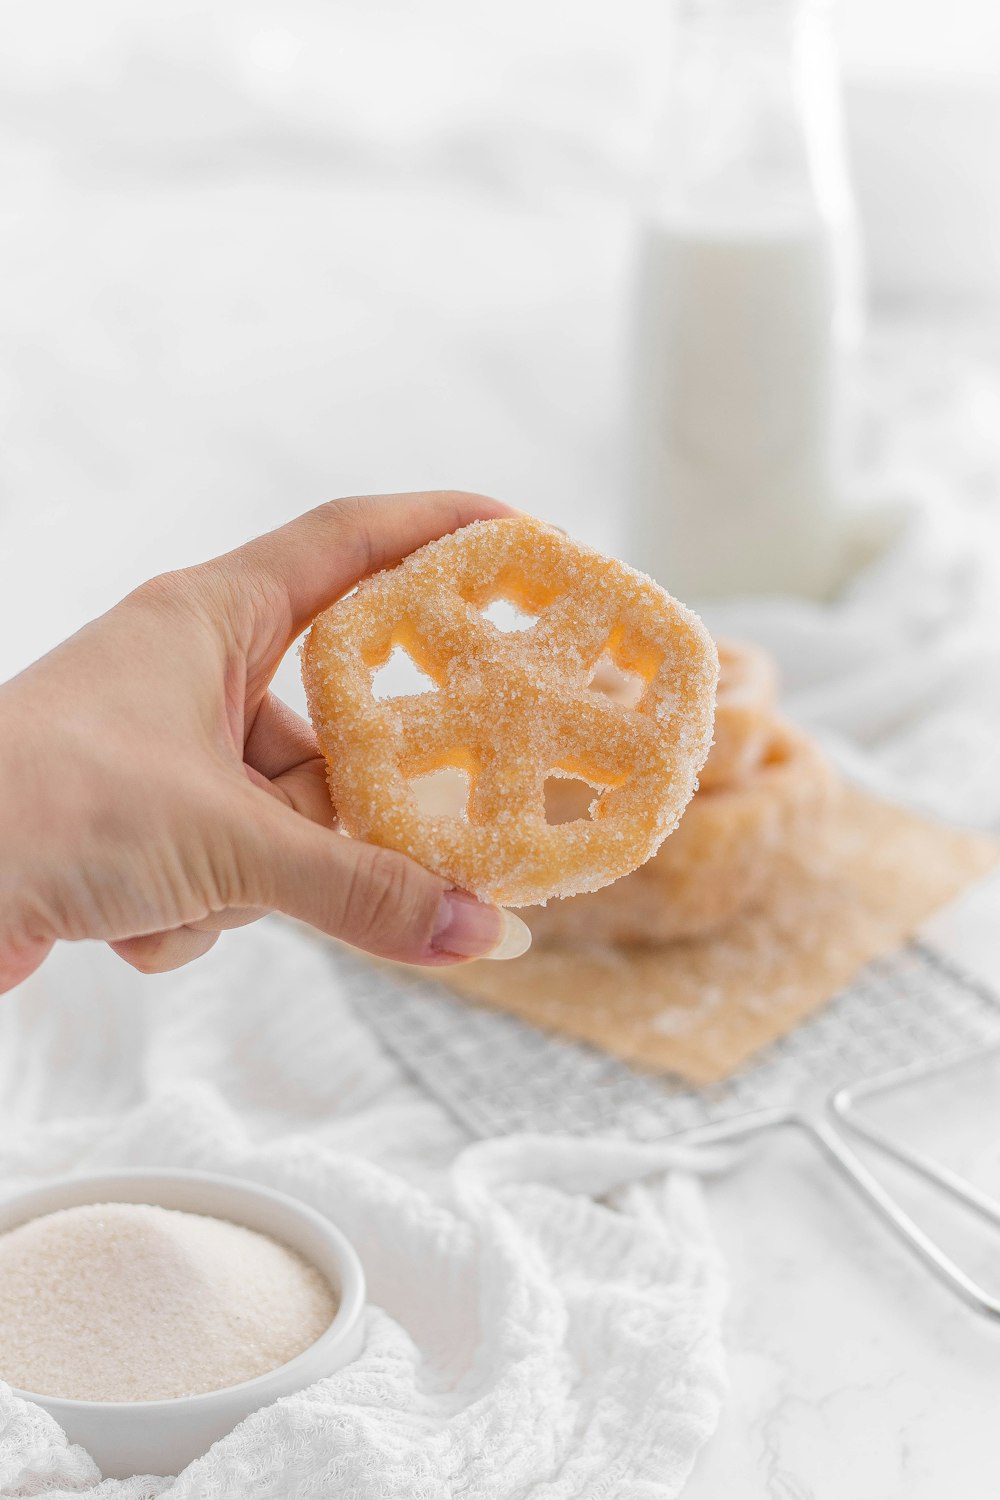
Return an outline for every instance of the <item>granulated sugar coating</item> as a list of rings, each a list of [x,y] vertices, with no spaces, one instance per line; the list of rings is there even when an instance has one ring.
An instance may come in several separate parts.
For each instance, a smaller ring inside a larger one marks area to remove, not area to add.
[[[600,888],[647,860],[680,819],[710,747],[718,661],[714,645],[700,621],[650,579],[528,517],[478,522],[419,549],[395,568],[372,577],[316,619],[303,651],[303,677],[314,727],[328,764],[332,799],[347,833],[402,852],[479,897],[507,905],[524,905]],[[423,813],[414,794],[412,780],[449,766],[468,774],[470,791],[465,818]],[[555,826],[545,820],[544,786],[548,777],[579,777],[595,789],[589,815]],[[432,680],[426,693],[378,700],[371,679],[397,646]],[[590,685],[601,656],[643,681],[638,703],[622,704]],[[498,598],[537,618],[524,630],[504,633],[484,615],[485,607]]]
[[[331,1323],[338,1303],[328,1282],[298,1254],[264,1235],[224,1220],[148,1205],[111,1203],[80,1206],[45,1215],[0,1235],[0,1377],[15,1387],[40,1394],[95,1401],[138,1401],[189,1396],[240,1383],[282,1365],[313,1343]]]

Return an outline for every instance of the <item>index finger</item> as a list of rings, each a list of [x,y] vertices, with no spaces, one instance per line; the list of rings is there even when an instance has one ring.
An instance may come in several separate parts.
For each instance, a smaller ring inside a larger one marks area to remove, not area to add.
[[[239,574],[248,569],[287,602],[291,620],[289,640],[299,634],[318,613],[351,589],[363,577],[393,565],[425,543],[479,520],[498,518],[515,514],[511,507],[488,497],[465,492],[433,491],[345,498],[321,505],[272,532],[218,558],[218,564]]]

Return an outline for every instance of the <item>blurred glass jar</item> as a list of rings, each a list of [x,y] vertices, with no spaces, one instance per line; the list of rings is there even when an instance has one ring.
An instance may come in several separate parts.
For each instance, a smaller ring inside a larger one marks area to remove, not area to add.
[[[828,8],[821,0],[683,0],[677,5],[663,132],[642,229],[633,387],[635,486],[631,550],[635,561],[682,598],[696,599],[764,592],[826,597],[844,575],[848,544],[844,478],[851,357],[860,333],[861,304],[856,222],[842,126],[838,70]]]

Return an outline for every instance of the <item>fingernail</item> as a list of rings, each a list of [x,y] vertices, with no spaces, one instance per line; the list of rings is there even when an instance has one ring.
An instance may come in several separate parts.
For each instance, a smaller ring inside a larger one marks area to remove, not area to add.
[[[531,941],[530,930],[524,922],[511,912],[481,902],[463,891],[448,891],[442,896],[430,945],[435,952],[468,958],[511,959],[527,951]]]

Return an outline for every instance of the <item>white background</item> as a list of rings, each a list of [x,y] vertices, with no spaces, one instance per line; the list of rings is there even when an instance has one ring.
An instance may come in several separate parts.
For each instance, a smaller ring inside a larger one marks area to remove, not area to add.
[[[14,671],[148,574],[224,549],[334,493],[447,485],[492,491],[614,548],[623,508],[622,395],[635,197],[666,46],[660,1],[379,4],[34,2],[6,8],[0,63],[0,679]],[[713,1192],[713,1211],[737,1287],[729,1326],[734,1391],[729,1409],[690,1486],[691,1500],[935,1500],[947,1493],[974,1500],[997,1492],[995,1409],[1000,1343],[901,1260],[794,1141]],[[840,16],[876,304],[912,319],[946,312],[983,327],[994,322],[999,257],[996,77],[1000,11],[988,4],[851,0]],[[963,411],[978,433],[995,429],[992,387],[980,381]],[[295,698],[294,662],[280,683]]]

